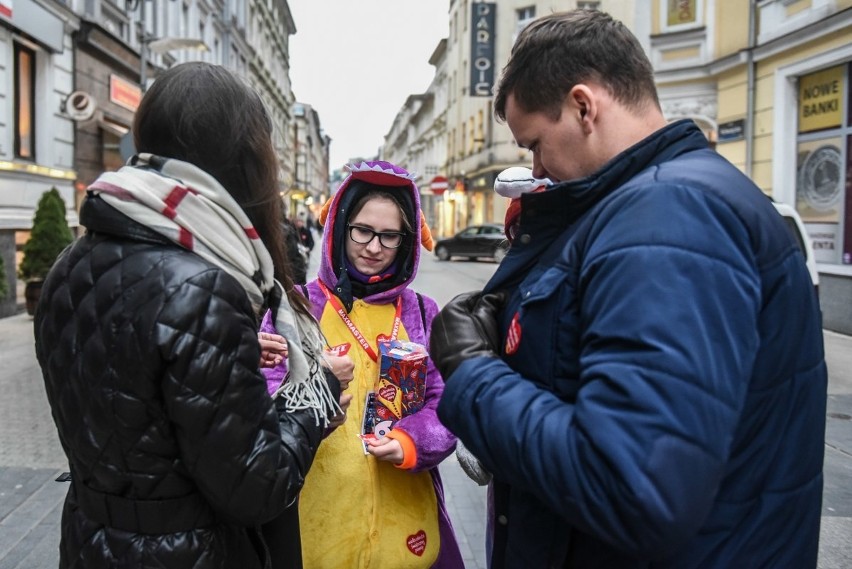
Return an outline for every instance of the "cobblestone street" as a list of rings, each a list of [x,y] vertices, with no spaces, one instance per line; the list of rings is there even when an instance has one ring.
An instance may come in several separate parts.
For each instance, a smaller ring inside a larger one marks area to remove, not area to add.
[[[34,352],[31,317],[24,313],[0,320],[0,488],[0,569],[43,569],[57,566],[61,507],[68,485],[54,480],[68,468],[55,431]],[[826,437],[825,479],[819,569],[847,569],[852,566],[852,338],[826,331],[826,351],[830,377]],[[467,569],[485,569],[485,513],[486,489],[475,484],[464,475],[452,455],[441,466],[447,506],[461,549]],[[420,289],[443,304],[456,293],[444,286],[438,271],[452,269],[425,259],[420,274],[423,279]],[[471,289],[487,276],[471,271],[482,270],[475,263],[461,263],[454,277],[460,289]]]

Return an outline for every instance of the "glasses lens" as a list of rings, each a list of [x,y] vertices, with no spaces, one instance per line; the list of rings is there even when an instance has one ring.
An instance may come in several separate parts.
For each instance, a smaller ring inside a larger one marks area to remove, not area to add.
[[[402,241],[402,234],[398,233],[379,233],[380,242],[384,247],[389,248],[397,248],[401,245]]]
[[[372,231],[366,228],[358,226],[349,226],[350,234],[350,238],[355,242],[361,244],[367,244],[373,239],[376,234]]]

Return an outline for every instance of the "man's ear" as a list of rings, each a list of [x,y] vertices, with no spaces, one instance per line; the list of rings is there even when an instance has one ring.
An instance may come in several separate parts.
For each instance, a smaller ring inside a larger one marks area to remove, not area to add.
[[[588,85],[580,83],[576,85],[570,90],[566,101],[566,105],[571,113],[580,123],[585,133],[587,133],[591,131],[599,110],[597,98],[595,92]]]

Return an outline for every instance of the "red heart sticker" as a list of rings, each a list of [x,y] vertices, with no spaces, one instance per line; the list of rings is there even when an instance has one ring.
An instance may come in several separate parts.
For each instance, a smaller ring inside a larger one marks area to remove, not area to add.
[[[387,401],[394,401],[396,393],[396,388],[391,385],[387,385],[379,389],[379,396]]]
[[[425,550],[427,541],[425,530],[421,530],[416,533],[407,537],[407,548],[413,553],[418,556],[422,556]]]

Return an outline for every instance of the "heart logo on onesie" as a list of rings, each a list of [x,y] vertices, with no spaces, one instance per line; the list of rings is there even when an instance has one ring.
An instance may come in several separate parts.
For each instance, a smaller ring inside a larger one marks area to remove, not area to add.
[[[421,530],[416,533],[408,536],[406,541],[408,549],[417,556],[422,556],[426,548],[427,538],[424,530]]]

